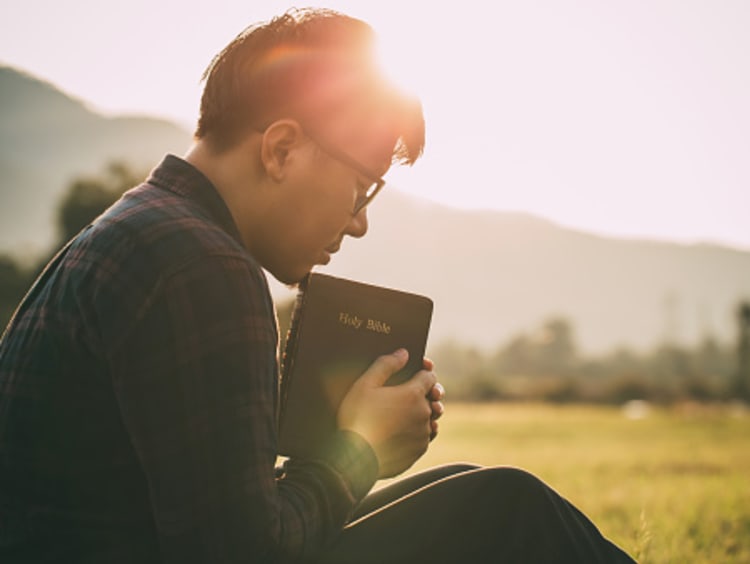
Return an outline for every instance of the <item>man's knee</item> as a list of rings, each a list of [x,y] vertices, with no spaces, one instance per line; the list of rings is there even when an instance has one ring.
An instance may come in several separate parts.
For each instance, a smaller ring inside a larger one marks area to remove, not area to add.
[[[513,506],[530,508],[540,502],[548,501],[551,490],[544,482],[532,474],[519,468],[511,467],[488,467],[467,474],[473,474],[483,495],[492,500],[491,503],[497,502],[507,507]]]
[[[495,467],[486,469],[493,475],[493,479],[504,484],[507,488],[520,489],[526,490],[531,489],[543,489],[547,487],[540,479],[527,471],[516,467]]]
[[[473,463],[465,462],[457,462],[435,467],[432,469],[446,476],[457,475],[466,472],[485,469],[481,466]]]

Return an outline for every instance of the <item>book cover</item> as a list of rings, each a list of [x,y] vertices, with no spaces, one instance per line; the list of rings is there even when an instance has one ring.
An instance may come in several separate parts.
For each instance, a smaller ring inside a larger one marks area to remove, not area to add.
[[[279,455],[315,458],[336,429],[336,414],[341,401],[351,385],[380,356],[404,347],[409,353],[409,360],[406,366],[390,378],[388,385],[402,383],[421,370],[433,308],[432,300],[424,296],[312,272],[300,286],[283,357],[280,403],[279,436]]]

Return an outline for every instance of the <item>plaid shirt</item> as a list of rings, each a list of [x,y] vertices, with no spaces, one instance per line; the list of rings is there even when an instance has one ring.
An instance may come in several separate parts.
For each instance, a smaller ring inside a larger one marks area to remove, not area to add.
[[[288,461],[282,473],[275,469],[278,372],[278,342],[276,318],[264,273],[243,245],[227,208],[210,182],[190,164],[168,155],[145,183],[127,193],[53,259],[23,301],[0,341],[0,562],[271,562],[280,557],[313,552],[333,538],[376,479],[377,462],[372,450],[359,436],[343,432],[319,461]]]

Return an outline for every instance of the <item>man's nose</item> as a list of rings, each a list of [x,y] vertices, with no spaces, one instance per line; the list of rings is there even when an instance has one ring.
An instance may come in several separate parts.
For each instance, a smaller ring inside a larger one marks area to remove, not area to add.
[[[360,238],[364,236],[368,229],[367,209],[365,207],[353,216],[347,226],[345,233],[350,236],[356,238]]]

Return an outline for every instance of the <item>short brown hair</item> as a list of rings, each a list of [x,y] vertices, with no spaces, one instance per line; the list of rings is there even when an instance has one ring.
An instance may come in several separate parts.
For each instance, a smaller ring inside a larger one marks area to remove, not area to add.
[[[400,92],[384,80],[375,63],[373,30],[366,23],[330,10],[290,10],[268,22],[248,27],[214,58],[204,73],[205,86],[201,101],[200,114],[195,137],[207,139],[218,151],[230,147],[250,130],[262,130],[276,119],[291,117],[309,122],[314,119],[324,124],[326,116],[352,102],[377,103],[387,123],[388,135],[396,141],[393,147],[393,160],[411,164],[421,155],[424,146],[425,128],[421,105],[418,100]]]

